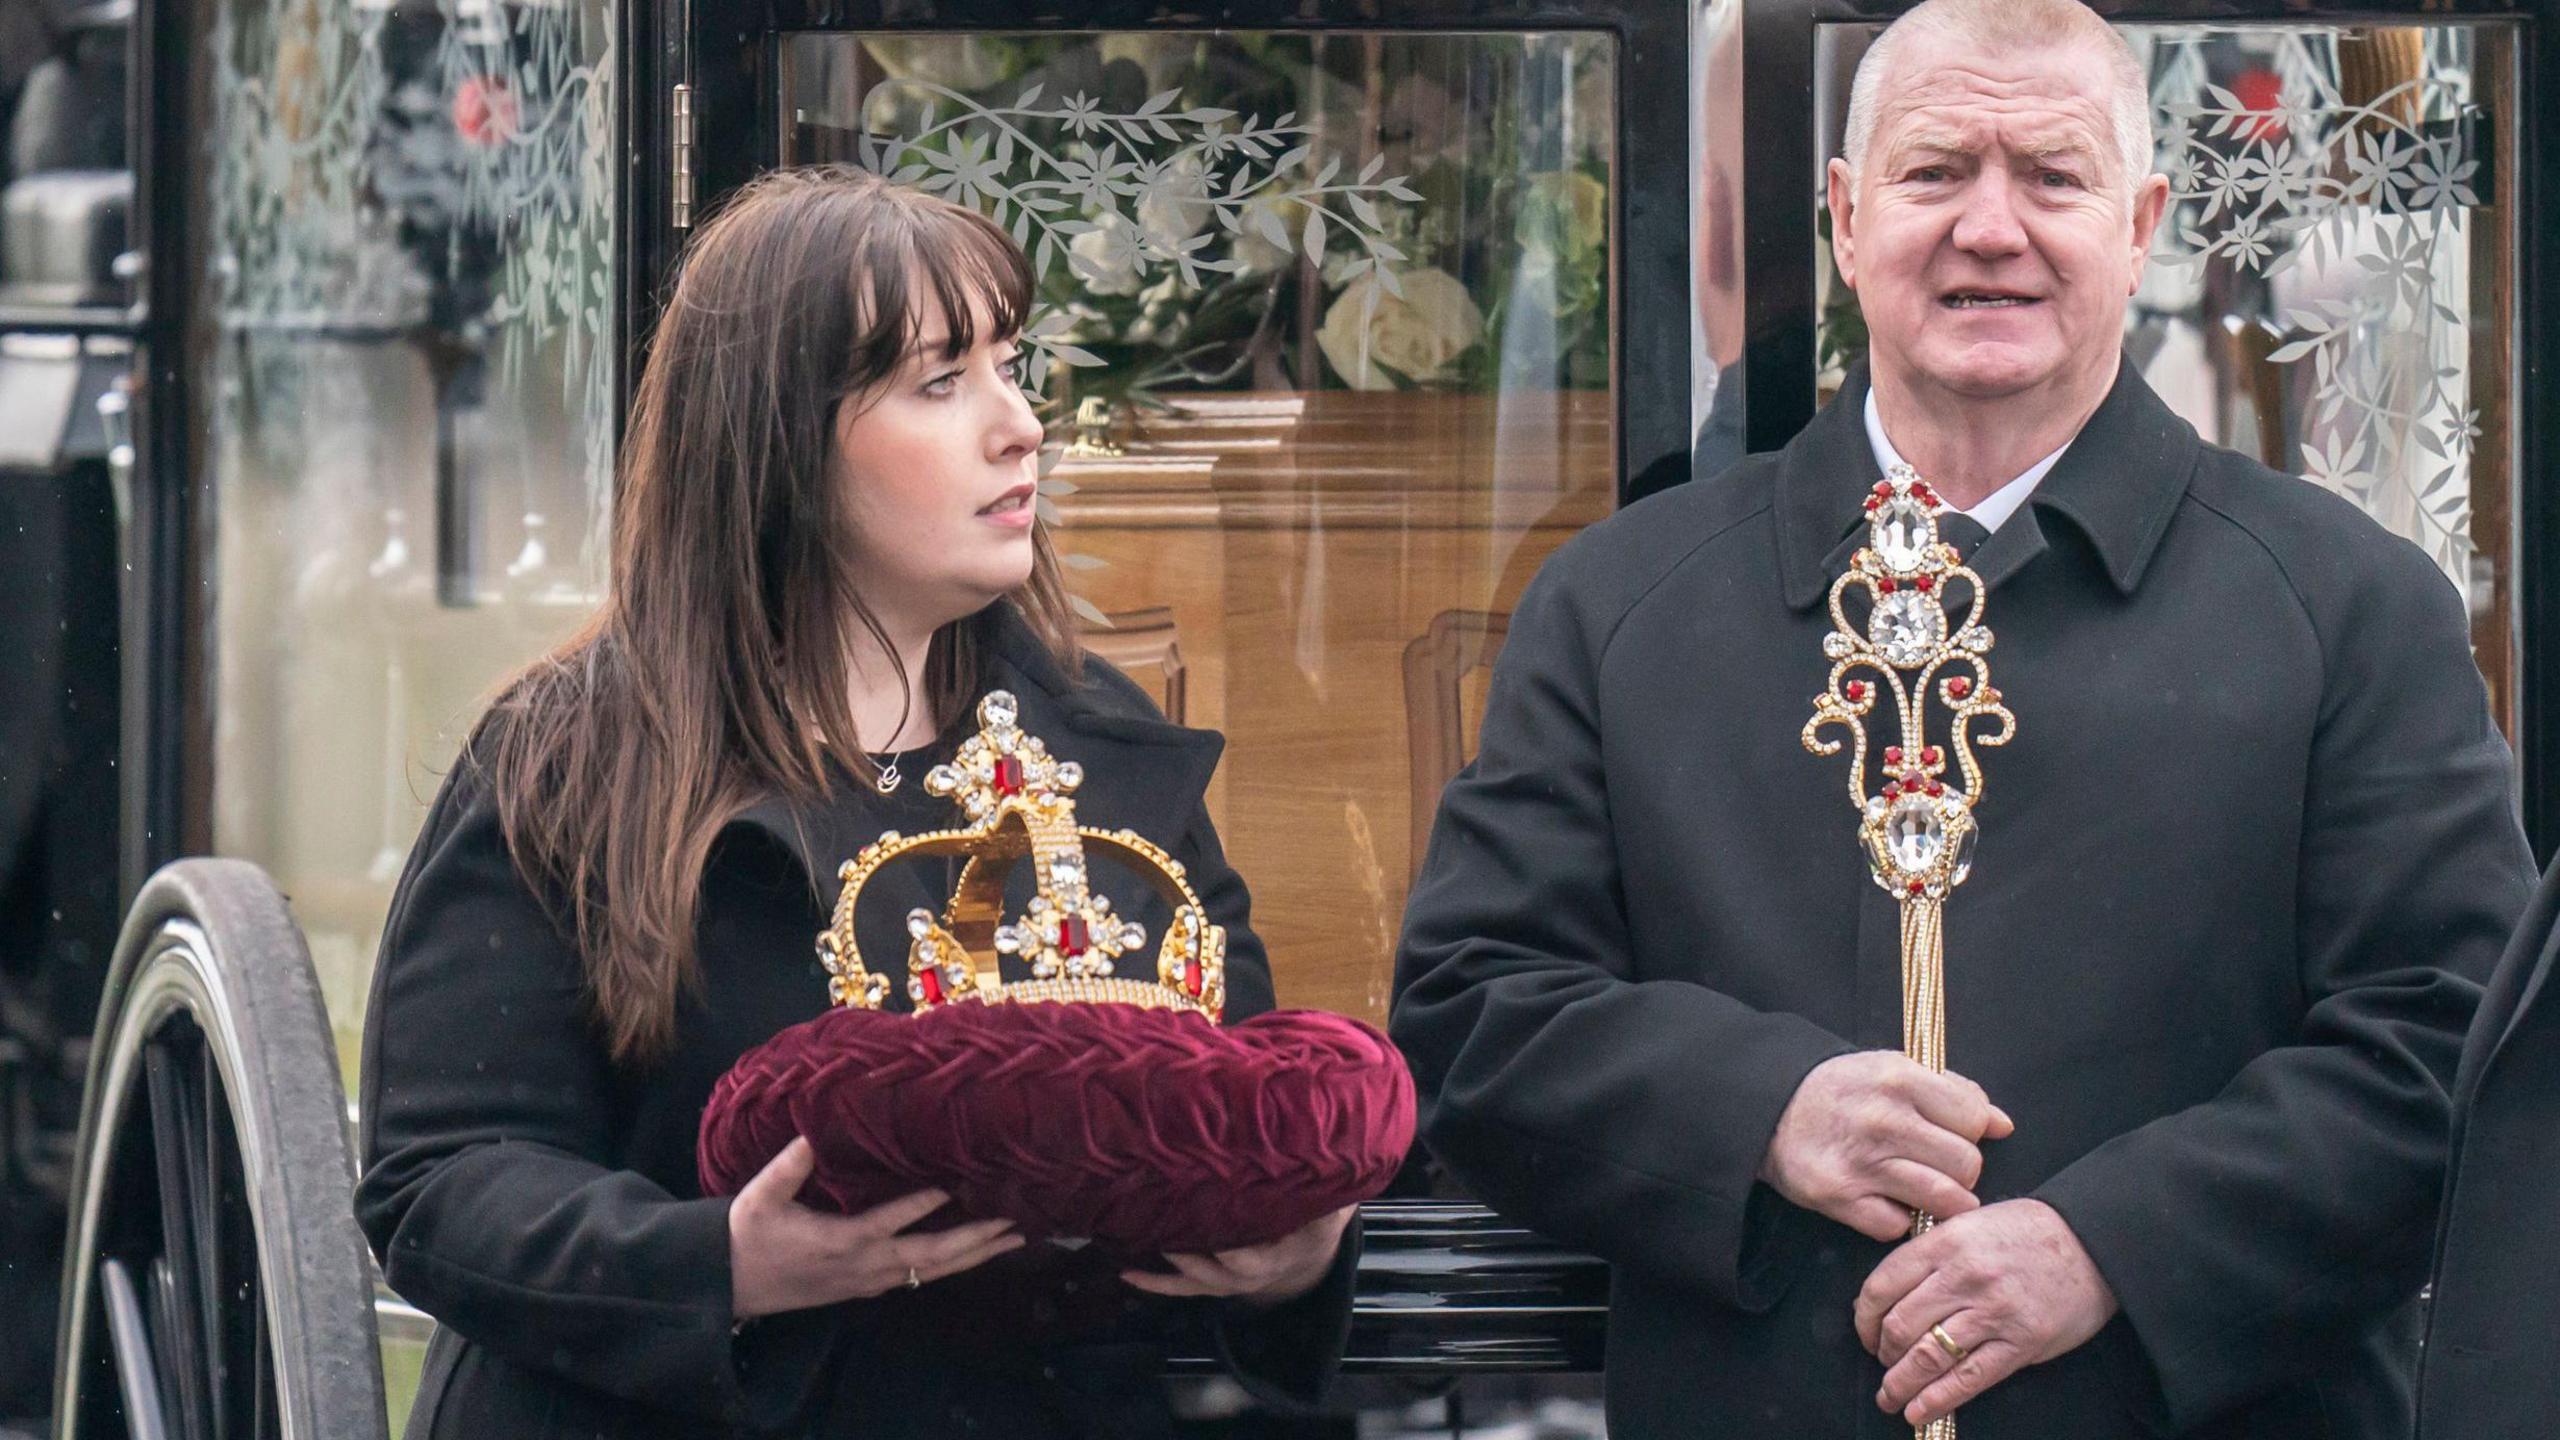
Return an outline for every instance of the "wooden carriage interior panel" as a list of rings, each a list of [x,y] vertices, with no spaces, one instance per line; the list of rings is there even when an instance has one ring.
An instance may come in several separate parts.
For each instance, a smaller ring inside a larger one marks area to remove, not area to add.
[[[1255,923],[1273,954],[1282,1000],[1383,1021],[1397,926],[1440,787],[1472,753],[1491,655],[1523,587],[1555,546],[1611,510],[1616,478],[1610,395],[1600,392],[1326,392],[1189,398],[1177,413],[1147,417],[1120,457],[1064,460],[1054,474],[1076,488],[1059,499],[1061,551],[1102,561],[1074,569],[1076,587],[1106,613],[1169,613],[1188,723],[1224,730],[1230,742],[1211,804],[1231,859],[1255,884]]]

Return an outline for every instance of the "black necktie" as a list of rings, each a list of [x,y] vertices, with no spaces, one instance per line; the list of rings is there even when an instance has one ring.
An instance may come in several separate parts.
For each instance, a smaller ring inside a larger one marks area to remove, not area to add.
[[[1979,522],[1960,512],[1948,511],[1937,518],[1940,542],[1956,547],[1960,559],[1969,560],[1990,533]]]

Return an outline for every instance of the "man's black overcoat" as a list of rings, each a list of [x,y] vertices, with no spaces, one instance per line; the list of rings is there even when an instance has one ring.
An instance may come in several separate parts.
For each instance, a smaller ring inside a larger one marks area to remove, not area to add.
[[[1991,677],[2019,718],[2015,743],[1986,751],[1979,856],[1946,910],[1950,1057],[2017,1119],[2016,1136],[1988,1146],[1982,1198],[2042,1197],[2068,1221],[2122,1300],[2124,1314],[2078,1352],[2018,1375],[1963,1410],[1965,1440],[2095,1440],[2160,1432],[2249,1437],[2405,1436],[2416,1311],[2445,1153],[2449,1090],[2465,1026],[2531,879],[2510,799],[2508,751],[2490,721],[2456,592],[2422,554],[2332,495],[2203,442],[2128,369],[2059,463],[1973,560],[1990,582]],[[1421,1078],[1429,1144],[1492,1205],[1615,1263],[1608,1374],[1612,1436],[1908,1436],[1872,1403],[1882,1371],[1854,1340],[1851,1300],[1886,1248],[1781,1201],[1754,1178],[1779,1114],[1806,1072],[1844,1050],[1900,1046],[1898,915],[1854,847],[1845,758],[1808,755],[1798,736],[1827,673],[1825,592],[1863,538],[1858,502],[1878,474],[1861,420],[1862,374],[1786,449],[1632,506],[1559,549],[1521,600],[1493,681],[1478,758],[1448,789],[1402,936],[1393,1030]]]
[[[577,954],[511,866],[483,772],[465,755],[434,804],[390,911],[367,1020],[358,1214],[394,1290],[440,1322],[407,1434],[423,1440],[784,1434],[834,1437],[1145,1436],[1170,1424],[1158,1376],[1176,1326],[1203,1324],[1248,1385],[1283,1401],[1312,1399],[1337,1363],[1348,1322],[1356,1230],[1323,1286],[1267,1314],[1138,1296],[1101,1265],[1025,1251],[918,1291],[764,1319],[733,1338],[726,1199],[700,1197],[695,1165],[697,1119],[712,1086],[741,1053],[827,1005],[813,942],[834,900],[835,867],[883,830],[949,823],[951,805],[923,796],[922,766],[891,805],[846,774],[835,804],[803,812],[767,800],[723,830],[705,878],[699,927],[700,992],[682,1008],[673,1055],[644,1069],[613,1064],[591,1024]],[[996,685],[1018,695],[1022,726],[1086,768],[1079,820],[1154,837],[1181,858],[1212,918],[1228,927],[1228,1016],[1270,1009],[1273,989],[1242,881],[1225,861],[1202,798],[1223,741],[1164,721],[1139,689],[1098,659],[1071,685],[1008,606],[989,615]],[[905,912],[947,897],[949,876],[920,865],[887,874],[863,905],[862,949],[903,974]],[[1164,908],[1135,877],[1104,870],[1094,880],[1119,910],[1163,934]]]
[[[2560,864],[2545,879],[2487,988],[2458,1069],[2450,1166],[2438,1236],[2434,1288],[2418,1386],[2419,1440],[2487,1440],[2560,1434],[2560,1255],[2560,1008],[2549,988],[2560,959]]]

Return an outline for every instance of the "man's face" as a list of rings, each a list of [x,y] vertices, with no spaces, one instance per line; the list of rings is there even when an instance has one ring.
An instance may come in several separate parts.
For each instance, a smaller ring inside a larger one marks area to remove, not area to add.
[[[1854,179],[1843,161],[1833,160],[1828,183],[1837,264],[1860,298],[1876,371],[1916,387],[1987,400],[2039,389],[2104,391],[2119,354],[2124,314],[2167,195],[2160,176],[2127,177],[2109,113],[2108,69],[2094,47],[2074,45],[1984,54],[1939,36],[1915,36],[1880,81],[1875,131]]]

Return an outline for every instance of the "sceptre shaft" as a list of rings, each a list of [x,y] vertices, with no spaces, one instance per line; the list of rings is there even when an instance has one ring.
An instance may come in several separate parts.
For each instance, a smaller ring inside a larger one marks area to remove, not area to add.
[[[1944,503],[1910,467],[1896,464],[1864,502],[1869,540],[1828,593],[1833,629],[1822,641],[1830,676],[1801,735],[1806,749],[1820,756],[1837,755],[1844,741],[1818,735],[1828,725],[1846,728],[1853,755],[1847,790],[1860,818],[1857,836],[1874,878],[1900,905],[1904,1054],[1935,1073],[1947,1069],[1943,915],[1946,899],[1971,871],[1984,778],[1974,748],[2004,745],[2015,733],[2015,719],[1989,681],[1987,658],[1994,637],[1982,623],[1986,587],[1937,530]],[[1883,746],[1876,772],[1882,783],[1870,794],[1867,719],[1890,696],[1899,743]],[[1956,1440],[1951,1414],[1916,1429],[1917,1440]],[[1944,747],[1927,737],[1932,697],[1947,710]],[[1854,589],[1869,601],[1864,626],[1852,625],[1844,602]],[[1912,1234],[1929,1231],[1936,1217],[1914,1210]],[[1964,592],[1962,621],[1952,620],[1948,611],[1958,588]]]

